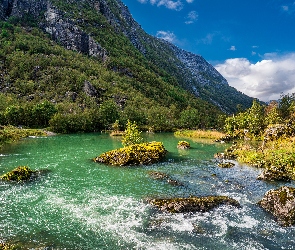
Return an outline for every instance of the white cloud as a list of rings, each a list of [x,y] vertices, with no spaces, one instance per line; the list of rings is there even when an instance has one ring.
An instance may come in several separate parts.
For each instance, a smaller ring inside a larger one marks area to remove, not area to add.
[[[295,53],[291,53],[283,56],[279,56],[272,53],[267,55],[268,58],[271,54],[271,59],[265,59],[253,64],[247,58],[240,58],[228,59],[222,64],[215,65],[215,67],[228,81],[229,85],[248,95],[264,101],[279,99],[281,94],[295,93]]]
[[[174,33],[169,31],[158,31],[156,35],[156,37],[163,39],[169,42],[174,43],[176,41],[176,37]]]
[[[235,46],[231,46],[229,49],[229,50],[234,51],[236,51],[237,50]]]
[[[285,5],[282,5],[281,8],[283,11],[284,12],[289,14],[293,14],[295,11],[295,2],[291,3],[289,3]]]
[[[193,0],[186,0],[187,3],[193,3],[195,1]]]
[[[289,11],[289,6],[282,6],[282,9],[285,11]]]
[[[179,11],[180,10],[183,8],[183,4],[181,0],[137,0],[141,3],[144,4],[149,2],[152,5],[157,5],[158,7],[163,6],[167,7],[166,8]]]
[[[188,20],[184,23],[187,24],[191,24],[195,22],[198,18],[198,13],[195,11],[190,11],[187,16],[186,19]]]

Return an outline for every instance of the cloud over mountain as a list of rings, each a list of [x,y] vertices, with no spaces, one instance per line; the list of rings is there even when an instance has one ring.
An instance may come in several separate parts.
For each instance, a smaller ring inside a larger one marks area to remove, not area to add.
[[[169,31],[158,31],[156,35],[157,38],[160,38],[172,43],[175,43],[176,42],[176,38],[175,34]]]
[[[266,101],[278,99],[282,93],[286,94],[295,92],[295,53],[291,53],[286,55],[280,56],[274,53],[264,54],[264,59],[254,64],[245,58],[235,58],[226,60],[224,63],[216,65],[215,67],[227,80],[229,84],[244,93],[250,96],[255,97],[261,100]]]
[[[177,1],[169,0],[137,0],[141,3],[150,3],[150,4],[158,6],[158,7],[163,6],[169,9],[176,10],[181,10],[183,8],[183,4],[182,1],[178,0]]]

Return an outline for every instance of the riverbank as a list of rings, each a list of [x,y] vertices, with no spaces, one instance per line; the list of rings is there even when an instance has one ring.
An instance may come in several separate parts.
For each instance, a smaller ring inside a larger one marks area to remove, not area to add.
[[[44,130],[38,129],[31,129],[19,128],[12,126],[1,126],[0,129],[0,148],[4,145],[2,144],[14,142],[26,137],[33,136],[47,136],[53,134],[50,132],[48,132]]]
[[[212,139],[215,140],[220,139],[220,138],[225,136],[225,134],[216,130],[179,130],[175,132],[174,135],[178,137],[196,138],[208,139]]]

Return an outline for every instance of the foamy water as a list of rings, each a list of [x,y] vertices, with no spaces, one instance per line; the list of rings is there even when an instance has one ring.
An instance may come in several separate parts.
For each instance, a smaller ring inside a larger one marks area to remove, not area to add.
[[[107,150],[121,146],[119,140],[104,134],[86,134],[50,137],[45,140],[41,138],[32,138],[4,148],[0,160],[0,174],[19,165],[28,165],[33,169],[46,171],[33,182],[22,184],[0,182],[0,220],[0,240],[25,244],[28,249],[38,249],[47,247],[54,249],[187,249],[295,249],[295,227],[283,228],[277,225],[271,216],[261,209],[257,204],[267,190],[278,187],[284,183],[268,183],[257,181],[256,177],[261,170],[237,165],[231,169],[220,169],[212,158],[215,152],[223,150],[222,145],[200,143],[191,141],[192,149],[184,153],[176,148],[179,138],[175,138],[170,134],[154,135],[149,139],[163,141],[169,153],[165,162],[150,166],[128,167],[109,167],[92,162],[92,158]],[[148,197],[186,197],[191,195],[226,195],[239,201],[241,208],[223,206],[206,213],[171,214],[159,212],[145,201]],[[180,186],[171,186],[166,181],[154,180],[148,175],[152,170],[164,172],[184,185]]]

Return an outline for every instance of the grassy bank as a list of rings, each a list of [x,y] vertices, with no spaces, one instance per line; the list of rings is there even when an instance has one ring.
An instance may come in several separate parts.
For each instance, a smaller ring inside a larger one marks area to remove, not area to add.
[[[201,138],[212,139],[216,140],[224,136],[225,136],[225,134],[221,132],[214,130],[179,130],[174,133],[175,136],[193,138]]]
[[[45,131],[44,130],[36,129],[27,129],[19,128],[12,126],[4,126],[0,127],[0,147],[4,146],[3,145],[3,144],[17,141],[23,138],[25,138],[31,136],[45,136],[47,135]]]
[[[288,138],[281,138],[275,141],[263,142],[256,143],[244,142],[234,146],[227,150],[231,158],[235,158],[238,162],[246,163],[256,167],[264,168],[266,172],[267,171],[276,174],[280,179],[283,175],[284,179],[291,179],[295,180],[295,137]]]

